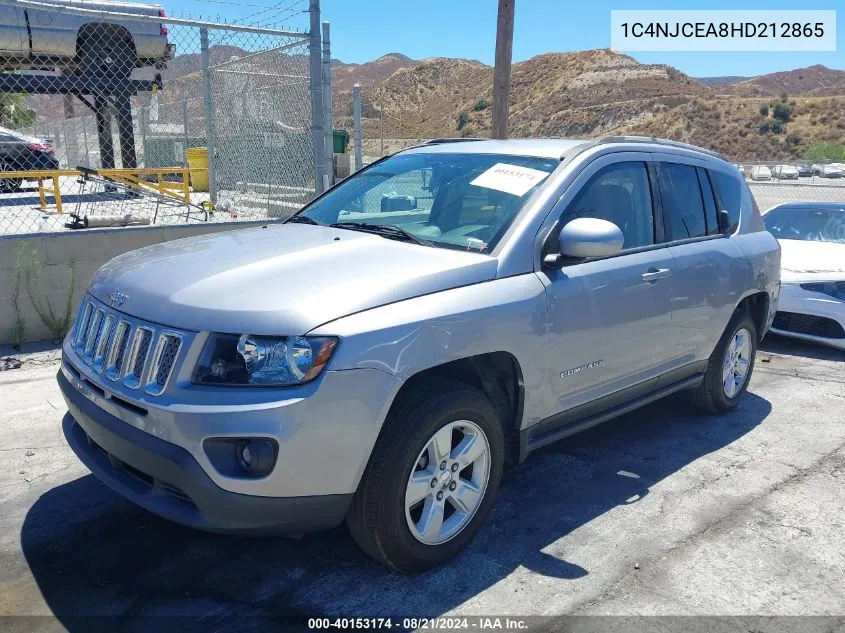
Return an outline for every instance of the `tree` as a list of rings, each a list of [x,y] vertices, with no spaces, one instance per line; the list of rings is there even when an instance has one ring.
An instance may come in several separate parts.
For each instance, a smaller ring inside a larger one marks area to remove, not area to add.
[[[800,144],[801,138],[799,134],[794,132],[790,132],[786,137],[786,140],[789,145],[796,146]]]
[[[0,93],[0,125],[11,128],[17,128],[29,126],[36,122],[36,114],[34,110],[26,106],[24,100],[26,95],[18,94]]]
[[[759,111],[760,115],[764,116],[768,116],[769,112],[769,106],[766,104],[764,104],[760,106]]]
[[[458,117],[456,127],[458,131],[462,130],[469,122],[470,118],[468,112],[461,112]]]

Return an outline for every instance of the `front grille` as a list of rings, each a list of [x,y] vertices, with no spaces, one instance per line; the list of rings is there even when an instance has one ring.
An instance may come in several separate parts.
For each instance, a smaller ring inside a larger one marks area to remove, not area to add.
[[[163,392],[174,370],[182,346],[183,334],[117,312],[86,295],[81,304],[71,339],[71,344],[78,358],[98,374],[103,374],[113,382],[122,381],[125,386],[133,390],[142,387],[148,394],[156,396]]]
[[[845,330],[841,324],[830,318],[791,312],[778,311],[773,322],[773,327],[779,330],[827,338],[840,339],[845,337]]]

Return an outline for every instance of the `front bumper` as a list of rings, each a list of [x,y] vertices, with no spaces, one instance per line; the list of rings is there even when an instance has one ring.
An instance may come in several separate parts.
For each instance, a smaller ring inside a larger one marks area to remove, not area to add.
[[[845,350],[845,337],[840,336],[845,329],[845,301],[816,292],[803,289],[798,283],[782,283],[778,306],[778,315],[798,315],[798,317],[786,318],[776,315],[771,331],[777,334],[820,343]]]
[[[138,505],[169,520],[195,528],[216,532],[257,534],[264,533],[299,533],[331,528],[343,521],[353,494],[338,494],[281,498],[240,494],[225,490],[216,485],[197,461],[187,450],[134,427],[105,411],[84,395],[59,371],[57,379],[69,409],[63,421],[63,430],[68,443],[79,458],[98,478],[113,489]]]

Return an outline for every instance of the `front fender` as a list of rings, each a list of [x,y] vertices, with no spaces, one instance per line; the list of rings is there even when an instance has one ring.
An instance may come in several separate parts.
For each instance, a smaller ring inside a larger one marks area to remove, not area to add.
[[[544,385],[550,375],[543,368],[547,363],[547,310],[544,286],[534,272],[453,289],[390,304],[338,319],[312,330],[309,334],[339,336],[341,341],[329,367],[334,370],[373,368],[389,373],[403,382],[418,373],[432,367],[471,356],[493,352],[508,352],[514,356],[522,368],[526,391],[523,424],[531,424],[541,418],[543,394],[549,391]]]

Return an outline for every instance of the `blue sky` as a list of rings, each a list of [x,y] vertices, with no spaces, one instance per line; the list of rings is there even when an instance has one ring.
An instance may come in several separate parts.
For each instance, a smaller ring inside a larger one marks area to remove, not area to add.
[[[350,63],[369,61],[389,52],[401,52],[413,58],[438,56],[476,59],[489,64],[494,57],[497,0],[321,0],[323,18],[332,22],[332,56]],[[640,0],[633,2],[601,0],[516,0],[513,61],[520,61],[545,52],[582,50],[610,46],[610,9],[666,9],[687,8],[720,9],[833,9],[845,7],[843,0],[818,0],[809,5],[793,0],[736,1],[724,0],[693,1],[682,3],[676,1]],[[817,64],[845,70],[845,13],[844,9],[838,14],[837,52],[682,53],[678,52],[634,53],[633,57],[644,63],[667,63],[693,76],[755,75]],[[307,8],[307,0],[244,0],[245,6],[235,6],[235,0],[162,0],[171,13],[252,22],[276,15],[289,16],[285,23],[302,28],[307,27],[307,15],[278,10]]]

